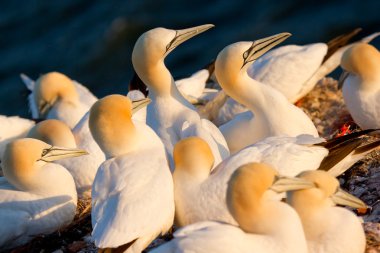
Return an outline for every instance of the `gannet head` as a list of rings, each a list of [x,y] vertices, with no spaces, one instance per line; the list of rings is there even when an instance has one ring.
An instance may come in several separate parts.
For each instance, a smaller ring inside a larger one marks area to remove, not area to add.
[[[219,82],[224,83],[223,81],[231,82],[235,81],[236,77],[239,73],[244,73],[251,64],[257,59],[272,48],[282,42],[286,39],[292,35],[289,33],[281,33],[269,37],[253,41],[244,42],[240,42],[234,43],[224,48],[218,55],[215,64],[215,73],[217,78]]]
[[[49,144],[55,146],[70,148],[75,148],[77,147],[76,143],[75,138],[71,130],[66,124],[61,121],[53,119],[49,119],[40,122],[30,129],[27,135],[28,138],[32,138],[40,140]]]
[[[193,37],[215,26],[213,25],[208,24],[181,30],[173,30],[159,27],[148,31],[144,33],[140,36],[135,44],[132,54],[132,61],[135,71],[143,82],[151,88],[155,89],[159,89],[159,84],[156,84],[157,79],[165,79],[157,81],[170,84],[172,79],[171,75],[164,75],[162,72],[162,68],[155,68],[161,63],[163,64],[165,57],[179,45]]]
[[[261,207],[267,206],[265,195],[266,190],[272,190],[278,193],[296,189],[306,189],[312,187],[314,185],[305,179],[291,178],[278,176],[277,172],[275,169],[268,165],[260,163],[249,163],[242,166],[234,172],[229,181],[228,185],[226,203],[231,214],[244,231],[254,233],[259,231],[261,232],[265,231],[266,222],[259,219],[264,215],[263,212],[268,212]]]
[[[345,51],[341,59],[341,67],[346,71],[357,75],[364,81],[380,81],[380,54],[378,50],[373,46],[369,44],[365,43],[358,43]]]
[[[214,157],[210,148],[207,142],[202,139],[198,137],[191,137],[180,140],[175,146],[173,153],[175,168],[174,174],[183,173],[193,178],[201,179],[206,179],[209,175],[214,163]]]
[[[118,156],[129,152],[136,146],[136,129],[131,118],[133,113],[139,109],[147,105],[150,101],[148,98],[136,101],[132,104],[131,100],[125,96],[119,95],[109,95],[97,101],[90,109],[89,122],[89,128],[94,139],[108,158]]]
[[[79,96],[74,85],[72,80],[63,74],[56,72],[51,72],[44,75],[37,79],[35,86],[34,94],[34,98],[39,112],[40,117],[45,117],[46,115],[54,104],[55,103],[60,100],[76,105],[79,100]]]
[[[36,173],[48,162],[71,157],[75,157],[87,154],[87,152],[83,150],[77,149],[56,147],[36,139],[26,138],[18,139],[12,142],[8,143],[3,154],[2,161],[2,166],[4,175],[10,183],[20,190],[32,190],[38,188],[36,184],[39,180],[35,180]]]
[[[367,208],[364,202],[348,193],[342,190],[339,185],[339,181],[328,173],[324,171],[317,170],[315,171],[306,171],[301,173],[296,177],[312,182],[315,186],[311,188],[287,192],[288,197],[287,200],[297,211],[301,216],[306,215],[310,215],[311,210],[318,210],[318,208],[331,207],[331,206],[340,205],[348,206],[356,208]]]

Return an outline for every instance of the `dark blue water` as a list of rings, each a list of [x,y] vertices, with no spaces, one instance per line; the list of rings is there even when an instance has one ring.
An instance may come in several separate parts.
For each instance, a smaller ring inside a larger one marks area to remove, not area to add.
[[[29,116],[25,97],[26,91],[18,76],[22,72],[36,78],[41,74],[53,70],[62,72],[87,86],[99,97],[113,93],[126,93],[128,82],[132,74],[131,54],[134,43],[140,34],[148,29],[159,26],[170,28],[185,28],[206,23],[214,23],[217,27],[180,46],[168,57],[166,62],[175,77],[190,74],[213,59],[222,48],[230,43],[242,40],[251,40],[284,31],[294,34],[286,43],[302,44],[328,40],[355,27],[362,27],[365,34],[380,30],[380,0],[365,1],[341,0],[320,1],[286,0],[279,1],[273,0],[260,1],[250,0],[194,0],[190,1],[170,0],[134,0],[97,1],[83,0],[49,1],[0,1],[0,114]]]

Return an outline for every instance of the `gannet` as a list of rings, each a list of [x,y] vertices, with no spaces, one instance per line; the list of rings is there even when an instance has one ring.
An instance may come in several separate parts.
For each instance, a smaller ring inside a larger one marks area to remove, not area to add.
[[[278,90],[293,103],[300,99],[313,89],[317,82],[330,73],[339,66],[340,60],[345,50],[358,42],[348,43],[351,38],[358,33],[361,29],[355,29],[354,31],[337,37],[327,43],[315,43],[307,45],[286,45],[272,50],[261,57],[248,68],[248,74],[254,79],[264,84],[270,85]],[[238,114],[249,110],[245,106],[239,103],[232,98],[226,97],[223,102],[210,100],[207,111],[203,110],[201,113],[204,117],[209,119],[218,126],[226,123],[231,120]],[[359,42],[368,43],[380,35],[380,33],[374,33],[366,37],[362,38]]]
[[[235,153],[243,148],[267,137],[284,135],[295,136],[302,134],[309,134],[314,136],[318,136],[317,130],[310,118],[299,108],[290,103],[280,92],[249,77],[247,73],[247,68],[258,58],[274,46],[280,43],[291,35],[288,33],[282,33],[251,42],[240,42],[232,44],[223,49],[218,55],[215,64],[215,75],[225,93],[240,103],[246,106],[250,111],[237,115],[233,120],[219,127],[226,140],[231,153]]]
[[[105,159],[105,155],[104,154],[94,140],[93,140],[88,128],[88,119],[76,128],[74,134],[69,127],[61,121],[53,119],[48,120],[45,120],[35,125],[29,132],[27,136],[30,138],[38,139],[54,146],[58,146],[68,148],[80,148],[88,151],[89,155],[80,157],[75,159],[68,159],[56,161],[56,162],[66,168],[73,176],[77,190],[78,196],[80,198],[86,198],[91,196],[91,188],[98,168]],[[87,125],[83,126],[86,122]],[[83,131],[84,128],[87,131]]]
[[[232,155],[211,171],[213,163],[213,156],[207,143],[198,137],[192,137],[179,141],[174,147],[174,157],[175,169],[173,174],[176,209],[176,224],[182,226],[201,221],[212,220],[223,221],[232,224],[236,224],[225,207],[225,193],[228,180],[233,172],[243,164],[254,162],[266,163],[277,169],[280,175],[289,176],[295,176],[305,170],[324,170],[335,176],[340,175],[375,147],[380,145],[379,141],[365,145],[361,145],[363,141],[360,135],[368,132],[355,133],[327,141],[308,135],[302,135],[295,137],[269,137]]]
[[[173,147],[176,142],[185,137],[192,136],[199,136],[205,139],[210,145],[217,164],[229,155],[228,147],[220,131],[209,121],[201,118],[192,104],[183,97],[174,83],[173,77],[165,65],[164,60],[166,56],[180,44],[189,39],[213,27],[213,25],[204,25],[181,30],[173,30],[162,28],[156,28],[149,31],[140,36],[134,47],[132,55],[132,63],[137,74],[149,89],[149,97],[152,101],[147,108],[147,124],[154,130],[164,143],[171,167],[173,169],[173,161],[172,157]]]
[[[77,149],[68,149],[52,146],[36,139],[25,138],[14,140],[7,145],[2,158],[2,165],[4,177],[0,177],[0,218],[1,222],[0,231],[0,250],[8,249],[28,242],[35,236],[42,234],[48,234],[69,224],[73,219],[76,211],[77,199],[77,195],[74,182],[70,173],[63,166],[53,163],[48,163],[55,160],[87,154],[85,151]]]
[[[287,200],[297,212],[301,219],[309,249],[309,253],[365,253],[366,240],[363,228],[359,220],[354,213],[344,208],[335,206],[338,205],[349,206],[355,208],[366,208],[366,205],[359,199],[340,189],[338,180],[324,171],[307,171],[300,174],[298,177],[314,183],[314,188],[292,191],[287,193]]]
[[[6,144],[15,139],[25,137],[28,132],[35,124],[35,122],[31,120],[18,117],[19,116],[8,116],[0,115],[0,157],[1,157],[5,148]]]
[[[64,75],[57,72],[51,72],[41,76],[36,82],[35,82],[22,73],[21,77],[27,87],[31,92],[28,98],[30,110],[33,118],[54,119],[58,119],[67,124],[70,128],[74,128],[79,121],[97,99],[87,88]]]
[[[152,251],[157,253],[184,252],[203,253],[215,252],[242,253],[255,252],[278,253],[307,253],[307,248],[306,241],[300,220],[296,212],[288,205],[272,198],[273,192],[282,192],[292,189],[302,189],[312,187],[312,184],[306,180],[297,180],[290,178],[279,177],[276,171],[268,165],[255,163],[251,163],[242,166],[234,172],[228,183],[226,202],[227,207],[231,214],[237,222],[240,227],[216,221],[207,221],[196,223],[178,230],[174,235],[175,239]]]
[[[100,166],[94,181],[92,191],[92,223],[93,227],[92,236],[97,247],[101,248],[101,252],[108,252],[107,249],[117,248],[122,252],[140,252],[144,249],[160,234],[166,233],[172,227],[174,216],[174,207],[173,184],[171,173],[167,162],[165,150],[162,142],[152,129],[143,123],[136,120],[131,119],[134,109],[131,102],[127,97],[119,95],[110,95],[100,100],[93,105],[90,111],[89,122],[91,133],[106,155],[107,160]],[[140,105],[146,104],[148,100],[144,100]]]
[[[347,50],[344,54],[341,61],[341,65],[344,70],[347,71],[340,83],[340,88],[342,85],[343,97],[346,105],[355,122],[363,129],[380,128],[380,54],[378,50],[371,45],[362,43],[354,46]]]

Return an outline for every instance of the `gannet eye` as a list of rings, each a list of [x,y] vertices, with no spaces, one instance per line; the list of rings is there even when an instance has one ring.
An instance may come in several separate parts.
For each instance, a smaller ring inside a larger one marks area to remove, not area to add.
[[[248,55],[249,54],[247,50],[245,53],[244,51],[243,58],[245,60],[246,60],[248,56]]]

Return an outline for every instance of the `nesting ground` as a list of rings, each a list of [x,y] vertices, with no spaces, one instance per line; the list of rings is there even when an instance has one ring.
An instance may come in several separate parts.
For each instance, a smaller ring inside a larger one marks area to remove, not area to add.
[[[367,237],[367,253],[373,253],[380,252],[380,151],[375,151],[362,161],[355,164],[352,168],[339,178],[342,187],[354,195],[360,198],[373,208],[365,214],[360,214],[364,221],[363,225],[365,229]],[[356,128],[344,104],[341,91],[337,90],[337,82],[331,78],[325,78],[318,83],[314,90],[303,99],[297,103],[312,119],[322,137],[329,138],[337,135],[344,124],[348,124],[352,128]],[[91,241],[91,233],[90,200],[81,200],[78,205],[78,209],[76,218],[72,225],[62,231],[46,236],[42,236],[35,239],[30,243],[22,247],[17,248],[12,251],[14,253],[29,252],[27,253],[54,252],[80,252],[82,253],[97,252],[96,248]],[[150,247],[151,248],[161,244],[170,239],[169,235],[162,238],[155,240]]]

